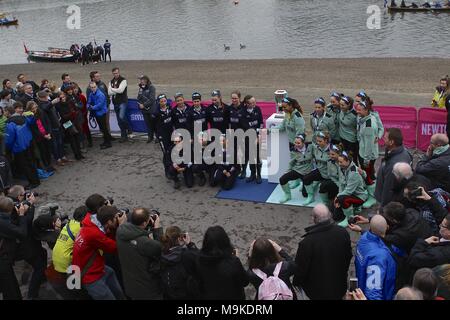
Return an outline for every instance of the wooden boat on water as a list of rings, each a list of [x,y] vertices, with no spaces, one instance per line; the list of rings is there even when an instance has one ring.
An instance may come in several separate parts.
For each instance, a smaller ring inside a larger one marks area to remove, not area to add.
[[[388,6],[388,11],[391,12],[430,12],[434,13],[441,12],[446,12],[450,13],[450,7],[433,8],[421,7],[416,8],[412,7],[398,7],[400,6],[394,7]]]
[[[67,54],[71,54],[71,53],[70,49],[62,48],[48,47],[48,51],[51,52],[56,53]]]
[[[35,62],[75,62],[76,58],[73,54],[69,53],[60,53],[49,51],[28,51],[28,59]]]
[[[4,13],[0,13],[0,26],[17,25],[18,23],[18,19],[15,17],[9,17]]]

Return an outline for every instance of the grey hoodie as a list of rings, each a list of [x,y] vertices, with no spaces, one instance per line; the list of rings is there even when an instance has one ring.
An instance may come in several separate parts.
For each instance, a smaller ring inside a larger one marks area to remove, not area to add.
[[[162,228],[155,229],[153,232],[154,240],[149,238],[149,232],[129,222],[127,222],[119,226],[116,237],[118,253],[122,269],[124,286],[126,295],[133,300],[150,299],[162,299],[162,295],[159,283],[159,269],[161,253],[161,245],[159,241],[162,234]]]

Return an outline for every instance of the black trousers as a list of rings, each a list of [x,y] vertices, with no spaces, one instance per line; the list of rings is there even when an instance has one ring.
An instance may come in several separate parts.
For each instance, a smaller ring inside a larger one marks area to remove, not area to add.
[[[193,172],[192,167],[185,167],[185,169],[182,173],[187,187],[190,188],[193,186],[194,180]],[[173,166],[170,166],[168,169],[169,175],[173,181],[179,181],[178,174],[179,176],[179,174]]]
[[[32,256],[25,258],[25,261],[32,266],[33,270],[29,285],[28,294],[28,298],[39,298],[39,291],[41,284],[46,280],[45,272],[47,264],[47,252],[44,248],[40,247],[34,251]]]
[[[221,189],[228,190],[232,189],[235,183],[237,175],[237,171],[235,171],[228,177],[221,171],[217,168],[216,170],[213,177],[212,186],[215,186],[220,185]]]
[[[280,177],[280,184],[283,185],[287,184],[289,181],[293,181],[299,179],[303,179],[303,175],[294,170],[291,170]]]
[[[315,181],[321,181],[325,179],[321,176],[321,175],[318,169],[315,169],[308,174],[303,177],[303,184],[305,185],[309,185],[313,183]]]
[[[252,176],[253,175],[255,175],[258,169],[258,174],[260,174],[260,172],[262,164],[260,157],[260,144],[256,142],[250,143],[248,139],[246,137],[245,144],[245,165],[246,167],[250,160],[251,160],[253,164],[250,164],[250,168]],[[257,154],[256,155],[256,159],[250,159],[250,145],[252,148],[255,143],[256,145],[256,150]]]
[[[22,300],[22,297],[18,282],[13,269],[12,263],[5,255],[0,258],[0,290],[3,294],[3,300]]]
[[[108,128],[106,122],[106,114],[101,116],[100,117],[96,116],[96,120],[102,133],[103,137],[103,145],[111,146],[111,136],[108,130]]]
[[[109,51],[105,51],[104,57],[105,57],[104,61],[106,62],[107,55],[108,57],[109,55],[109,59],[111,63],[111,52]]]
[[[72,152],[73,152],[74,156],[77,160],[81,159],[82,154],[81,153],[81,149],[80,142],[79,133],[74,134],[70,134],[67,130],[66,132],[66,137],[70,144]]]
[[[149,138],[153,138],[154,132],[154,119],[152,118],[150,113],[142,112],[147,129]]]
[[[351,152],[353,159],[354,163],[357,164],[358,164],[359,152],[359,146],[358,142],[350,142],[344,139],[341,139],[341,141],[344,147],[344,150],[348,152]]]
[[[46,169],[48,167],[51,165],[51,145],[49,140],[43,139],[45,140],[37,141],[37,145],[42,163]]]
[[[32,151],[31,146],[29,148],[22,152],[15,154],[14,153],[14,157],[17,169],[26,176],[27,179],[30,184],[38,184],[40,183],[37,172],[36,168],[34,165],[34,160]]]
[[[334,199],[337,195],[339,191],[339,189],[337,185],[331,180],[326,179],[326,180],[321,181],[320,187],[319,189],[319,193],[327,193],[329,199]]]

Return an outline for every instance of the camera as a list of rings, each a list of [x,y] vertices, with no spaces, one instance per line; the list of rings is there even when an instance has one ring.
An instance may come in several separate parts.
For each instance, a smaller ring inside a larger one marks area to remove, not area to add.
[[[125,214],[125,215],[129,215],[130,211],[128,208],[124,208],[126,209],[119,209],[119,211],[118,216],[121,217]]]
[[[422,188],[420,187],[414,190],[410,191],[410,197],[414,199],[415,199],[420,196],[422,195]]]
[[[348,224],[352,224],[353,225],[357,223],[357,219],[356,216],[352,216],[348,218]]]
[[[26,191],[24,197],[25,195],[25,199],[26,199],[32,195],[34,195],[34,197],[38,197],[40,195],[36,192],[28,191]]]
[[[158,210],[154,209],[151,210],[151,214],[150,216],[154,222],[160,215],[160,212]]]
[[[107,199],[104,204],[107,205],[111,205],[111,207],[114,203],[114,199],[111,197],[107,197]]]

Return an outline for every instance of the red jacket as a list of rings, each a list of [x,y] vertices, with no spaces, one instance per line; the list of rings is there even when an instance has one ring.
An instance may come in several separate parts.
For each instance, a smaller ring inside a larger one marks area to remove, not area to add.
[[[82,284],[87,284],[92,283],[100,279],[105,273],[105,263],[103,255],[104,252],[109,253],[117,253],[116,241],[101,231],[98,226],[91,221],[91,213],[88,213],[82,222],[82,227],[75,240],[73,251],[73,265],[77,265],[80,269],[80,273],[96,250],[97,251],[97,255],[92,265],[91,266],[82,278]]]

